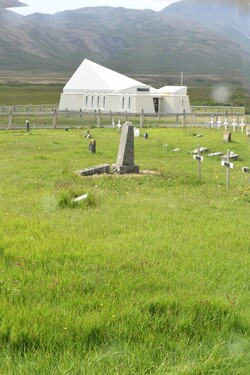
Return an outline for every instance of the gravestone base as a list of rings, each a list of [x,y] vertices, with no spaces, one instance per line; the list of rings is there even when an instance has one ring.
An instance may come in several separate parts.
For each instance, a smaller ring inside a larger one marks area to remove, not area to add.
[[[112,167],[114,173],[124,174],[133,173],[139,173],[139,166],[135,165],[125,165],[113,164]]]
[[[90,176],[96,174],[102,174],[104,173],[109,174],[110,172],[110,165],[106,164],[101,165],[92,167],[86,168],[82,170],[77,171],[77,173],[81,176]]]

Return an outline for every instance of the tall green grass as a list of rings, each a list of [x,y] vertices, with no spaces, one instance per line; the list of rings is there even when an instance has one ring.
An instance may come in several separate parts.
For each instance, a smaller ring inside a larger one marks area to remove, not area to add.
[[[7,105],[18,105],[16,104],[24,105],[37,104],[39,105],[43,103],[48,104],[55,103],[59,103],[60,95],[67,80],[66,76],[64,79],[64,84],[59,83],[55,83],[39,84],[19,82],[18,81],[6,84],[0,84],[0,103]],[[231,88],[230,86],[231,96],[225,101],[221,102],[213,98],[213,93],[214,85],[208,81],[207,81],[196,84],[188,83],[188,94],[192,105],[223,105],[244,106],[246,101],[245,94],[240,85],[234,84]],[[30,78],[29,74],[25,79],[25,82]],[[47,81],[51,82],[51,77],[47,77]],[[162,81],[156,86],[161,87],[162,85]],[[154,88],[156,82],[152,82]],[[63,81],[62,76],[59,81]],[[147,80],[147,84],[151,84]],[[42,80],[45,80],[44,76]],[[55,78],[52,78],[53,81]]]
[[[241,171],[242,166],[249,166],[249,146],[245,134],[235,133],[230,144],[222,143],[222,131],[202,129],[202,139],[194,136],[200,129],[155,129],[148,129],[149,139],[135,138],[135,161],[142,171],[151,171],[137,175],[106,175],[87,177],[79,177],[75,171],[94,165],[116,162],[120,134],[114,129],[90,129],[97,143],[97,154],[91,154],[82,130],[33,130],[28,134],[23,131],[2,131],[0,135],[1,152],[0,271],[0,374],[123,374],[247,374],[250,366],[249,349],[250,317],[249,290],[249,223],[250,193],[249,176]],[[206,157],[202,165],[202,180],[198,181],[197,166],[190,153],[198,144],[214,151],[226,151],[228,147],[241,156],[231,171],[231,187],[226,190],[226,172],[219,159]],[[69,198],[88,193],[88,201],[74,206]],[[178,147],[180,152],[171,152]]]
[[[63,85],[61,84],[33,84],[18,83],[14,84],[0,84],[0,101],[1,105],[11,105],[15,106],[19,104],[20,105],[29,105],[31,104],[36,105],[56,103],[59,103],[60,95],[62,91]]]

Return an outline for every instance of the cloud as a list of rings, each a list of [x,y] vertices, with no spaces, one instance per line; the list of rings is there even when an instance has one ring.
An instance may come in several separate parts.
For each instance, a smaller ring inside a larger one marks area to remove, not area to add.
[[[104,6],[119,7],[129,8],[136,9],[151,9],[157,11],[159,11],[174,2],[181,1],[179,0],[137,0],[136,2],[133,0],[71,0],[70,2],[67,0],[42,0],[27,0],[26,2],[28,6],[27,8],[19,8],[15,11],[21,14],[28,14],[37,12],[44,13],[55,13],[59,11],[75,9],[86,7]],[[4,1],[9,1],[7,0],[1,0]]]

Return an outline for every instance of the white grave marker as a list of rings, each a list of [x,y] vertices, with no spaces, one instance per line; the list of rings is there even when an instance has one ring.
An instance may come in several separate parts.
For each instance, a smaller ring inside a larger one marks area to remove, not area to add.
[[[219,116],[217,121],[218,129],[219,130],[222,122],[220,118],[220,116]]]
[[[74,202],[79,202],[80,201],[88,198],[88,194],[84,194],[84,195],[79,196],[71,200]]]
[[[236,129],[237,124],[235,120],[235,118],[234,118],[232,123],[233,129],[234,134]]]
[[[193,159],[199,161],[204,161],[204,157],[203,157],[199,155],[193,155]]]
[[[243,173],[250,173],[250,171],[249,167],[243,167],[242,170]]]
[[[198,161],[198,177],[200,181],[201,179],[201,162],[204,161],[204,157],[200,156],[200,145],[198,145],[197,150],[197,154],[193,155],[193,159]]]
[[[222,166],[233,169],[234,165],[233,163],[226,161],[222,160],[221,163]]]
[[[229,188],[230,184],[230,169],[234,168],[233,167],[233,163],[230,163],[230,150],[227,150],[227,159],[226,161],[224,160],[221,161],[221,165],[225,167],[226,167],[226,187]]]
[[[244,129],[245,126],[244,121],[242,118],[240,124],[241,129],[241,133],[243,133]]]
[[[136,128],[135,126],[134,131],[134,135],[135,137],[139,137],[140,136],[140,132],[139,128]]]
[[[228,122],[226,117],[225,119],[224,122],[225,131],[227,131]]]

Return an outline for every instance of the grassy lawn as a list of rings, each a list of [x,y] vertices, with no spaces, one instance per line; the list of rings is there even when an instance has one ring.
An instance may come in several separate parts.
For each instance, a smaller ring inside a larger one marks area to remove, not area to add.
[[[250,371],[250,331],[249,226],[250,192],[249,175],[241,172],[243,166],[250,166],[250,144],[246,139],[246,135],[239,132],[232,134],[232,143],[222,143],[223,130],[207,129],[148,129],[149,139],[135,138],[135,161],[142,171],[152,171],[135,175],[108,175],[81,177],[74,173],[79,169],[104,163],[115,164],[120,137],[115,129],[90,129],[97,143],[97,154],[88,153],[88,142],[83,135],[83,130],[33,130],[28,134],[24,131],[0,131],[1,155],[0,272],[0,374],[17,375],[64,375],[105,375],[182,374],[189,375],[218,374],[243,375]],[[230,188],[226,189],[226,170],[220,163],[220,157],[205,157],[202,167],[202,181],[198,180],[197,163],[189,152],[197,147],[197,143],[214,151],[226,152],[228,147],[240,156],[231,170]],[[88,193],[88,198],[77,205],[71,204],[71,197]],[[194,133],[201,133],[204,137],[196,138]],[[171,152],[175,148],[180,148],[179,152]]]
[[[32,105],[51,104],[58,104],[60,99],[60,95],[62,91],[64,85],[60,84],[25,84],[20,83],[18,84],[0,84],[0,101],[1,105],[15,106],[19,104],[20,105],[27,105],[34,104]]]
[[[1,105],[15,106],[18,105],[33,105],[50,104],[54,105],[59,103],[61,91],[68,80],[68,77],[61,81],[64,82],[41,84],[16,82],[10,83],[0,83],[0,101]],[[221,104],[219,99],[213,98],[214,85],[207,81],[197,85],[188,84],[188,93],[191,105],[223,105],[223,100]],[[247,99],[244,95],[243,89],[240,85],[234,84],[230,89],[230,96],[224,104],[228,106],[232,105],[235,106],[244,106]],[[159,87],[161,87],[161,83],[159,83]]]

